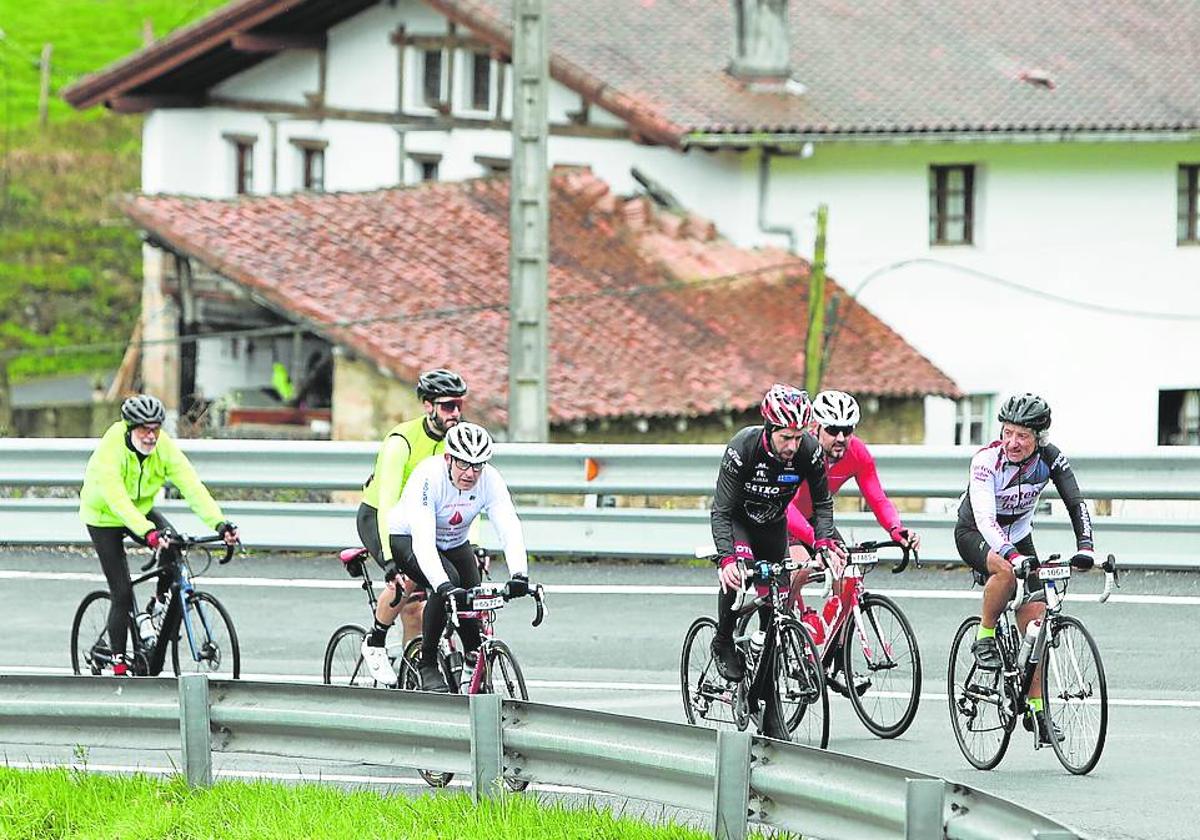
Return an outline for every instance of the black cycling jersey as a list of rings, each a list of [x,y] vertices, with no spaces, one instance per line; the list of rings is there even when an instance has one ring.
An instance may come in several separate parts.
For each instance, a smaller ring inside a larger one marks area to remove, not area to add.
[[[805,433],[791,462],[784,463],[768,449],[764,426],[745,427],[735,434],[726,448],[719,471],[711,512],[711,527],[718,558],[734,555],[734,522],[756,529],[785,522],[788,505],[802,482],[807,482],[813,504],[813,522],[816,541],[833,538],[833,502],[828,487],[823,454],[816,439]]]

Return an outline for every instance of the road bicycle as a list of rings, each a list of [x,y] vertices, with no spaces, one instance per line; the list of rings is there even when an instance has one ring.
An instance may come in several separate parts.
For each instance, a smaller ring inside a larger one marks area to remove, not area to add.
[[[166,581],[166,607],[149,614],[129,614],[128,619],[130,641],[124,659],[131,673],[138,676],[156,676],[163,670],[168,646],[174,675],[189,671],[207,673],[211,678],[240,678],[240,649],[235,628],[228,611],[214,595],[195,588],[194,581],[209,569],[213,555],[206,545],[225,541],[221,534],[200,537],[177,534],[171,535],[169,547],[156,549],[147,563],[140,568],[143,573],[131,581],[134,587],[146,581],[156,580],[156,592],[164,588],[161,579]],[[111,595],[104,589],[86,594],[76,611],[71,628],[70,653],[73,672],[77,675],[100,675],[115,664],[107,626]],[[204,561],[198,572],[194,572],[188,556],[195,552],[203,553]],[[226,564],[232,557],[236,546],[227,544],[219,564]]]
[[[446,626],[439,641],[437,663],[451,693],[472,694],[498,694],[509,699],[528,700],[528,693],[522,671],[512,650],[495,632],[496,613],[515,597],[509,594],[507,583],[485,581],[465,592],[465,609],[458,609],[448,601]],[[418,636],[406,645],[400,677],[401,687],[411,690],[422,690],[419,666],[422,639]],[[472,666],[459,648],[457,632],[462,619],[477,619],[480,623],[481,643]],[[542,585],[530,583],[528,594],[536,603],[532,627],[539,627],[546,616],[545,597]],[[432,787],[445,787],[453,777],[453,773],[428,770],[418,770],[423,779]],[[506,784],[514,793],[525,790],[530,781],[511,773],[503,775]]]
[[[826,578],[821,611],[806,610],[800,618],[819,645],[828,688],[848,698],[857,715],[867,729],[880,738],[895,738],[907,730],[915,718],[918,709],[922,679],[921,658],[916,636],[909,621],[899,606],[887,596],[867,591],[864,578],[879,562],[878,553],[881,549],[900,548],[903,556],[891,571],[898,574],[906,569],[911,557],[919,562],[916,552],[893,540],[864,542],[846,547],[847,559],[840,575],[840,593],[831,595],[833,580],[838,577],[832,569],[822,568]]]
[[[949,709],[956,740],[965,757],[976,769],[993,769],[1003,758],[1018,720],[1030,711],[1026,696],[1036,674],[1040,678],[1047,729],[1052,733],[1049,742],[1060,762],[1070,773],[1082,775],[1091,771],[1099,760],[1105,743],[1108,714],[1107,684],[1099,650],[1091,634],[1078,619],[1062,613],[1067,587],[1073,569],[1088,570],[1092,563],[1067,561],[1054,553],[1043,563],[1032,557],[1017,571],[1019,579],[1034,574],[1044,585],[1044,591],[1025,596],[1020,585],[997,622],[996,639],[1002,662],[1000,670],[980,669],[970,648],[977,635],[978,616],[969,617],[959,626],[951,648],[948,673]],[[1018,632],[1015,613],[1020,603],[1045,597],[1046,612],[1039,626],[1032,620],[1024,635]],[[1106,602],[1118,581],[1116,559],[1111,553],[1100,567],[1107,575],[1100,603]],[[1038,725],[1031,725],[1036,750],[1046,745],[1039,739]]]
[[[744,589],[734,607],[737,617],[733,642],[743,657],[746,667],[742,681],[729,682],[719,674],[710,648],[718,623],[708,615],[695,619],[685,634],[680,663],[680,683],[685,716],[689,723],[716,729],[746,730],[752,722],[760,732],[767,702],[776,704],[775,711],[794,741],[824,748],[829,742],[829,707],[824,677],[819,662],[819,652],[805,626],[793,616],[787,606],[787,594],[778,581],[787,580],[800,565],[791,559],[780,562],[755,561],[745,585],[754,585],[758,593],[754,598]],[[749,630],[750,618],[766,605],[772,610],[766,629]],[[760,671],[766,667],[774,668],[775,691],[762,698]]]
[[[367,628],[358,624],[350,623],[338,627],[329,638],[324,655],[322,676],[324,684],[353,685],[372,687],[383,686],[373,679],[362,656],[361,648],[368,632]],[[373,622],[377,603],[373,582],[368,571],[369,552],[365,547],[343,549],[338,555],[345,571],[352,577],[362,579],[361,587],[366,593],[371,621]],[[394,645],[387,648],[393,668],[399,674],[398,668],[402,665],[402,647]]]

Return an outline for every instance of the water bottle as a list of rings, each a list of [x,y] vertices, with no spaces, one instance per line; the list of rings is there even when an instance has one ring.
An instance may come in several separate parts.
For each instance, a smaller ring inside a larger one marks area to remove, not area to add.
[[[820,645],[824,642],[825,636],[825,626],[820,617],[813,608],[806,606],[800,620],[804,623],[810,634],[814,643]]]
[[[469,652],[463,656],[463,660],[461,680],[462,693],[469,691],[474,675],[478,651],[473,652]]]
[[[749,644],[752,655],[755,659],[760,655],[765,642],[766,634],[764,630],[760,629],[751,634],[749,638]]]
[[[148,610],[151,618],[154,632],[157,636],[161,631],[167,610],[167,602],[160,600],[157,597],[152,600]],[[166,597],[169,598],[169,592]]]
[[[832,626],[835,622],[841,610],[841,598],[836,594],[832,594],[825,603],[823,609],[822,618],[826,629]]]
[[[1036,640],[1040,629],[1041,623],[1041,619],[1035,619],[1030,621],[1027,625],[1025,633],[1023,637],[1017,659],[1017,663],[1018,671],[1023,671],[1029,661],[1037,662],[1033,655]]]
[[[139,636],[142,642],[145,647],[152,647],[156,639],[156,634],[151,615],[147,612],[141,612],[136,615],[135,620]]]

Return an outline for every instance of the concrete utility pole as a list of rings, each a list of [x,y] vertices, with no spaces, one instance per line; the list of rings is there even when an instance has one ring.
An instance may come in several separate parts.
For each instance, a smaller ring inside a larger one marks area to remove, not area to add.
[[[508,435],[511,441],[542,442],[548,441],[547,390],[547,288],[549,211],[547,143],[548,45],[545,0],[515,0],[513,11],[513,80],[512,163],[510,187],[510,263]]]
[[[819,391],[823,372],[822,368],[824,345],[825,315],[825,246],[826,240],[827,206],[821,203],[817,210],[816,236],[810,281],[809,300],[809,321],[805,355],[806,367],[805,387],[811,397]]]

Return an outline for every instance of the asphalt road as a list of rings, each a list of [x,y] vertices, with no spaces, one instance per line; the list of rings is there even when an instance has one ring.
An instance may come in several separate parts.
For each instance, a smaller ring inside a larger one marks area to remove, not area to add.
[[[1098,767],[1086,778],[1067,775],[1049,749],[1035,752],[1020,729],[1000,767],[990,772],[974,771],[960,754],[950,728],[946,699],[945,672],[949,643],[959,622],[979,605],[966,572],[930,569],[894,577],[880,570],[867,578],[870,589],[893,592],[917,630],[924,667],[922,701],[915,724],[899,739],[883,742],[867,733],[844,698],[832,697],[831,749],[960,781],[1025,804],[1100,838],[1190,839],[1200,835],[1200,807],[1193,792],[1196,766],[1200,763],[1200,625],[1200,574],[1140,572],[1124,574],[1119,596],[1106,605],[1085,601],[1071,602],[1067,611],[1083,620],[1098,640],[1107,673],[1111,704],[1107,746]],[[695,615],[714,612],[715,594],[656,592],[652,587],[709,586],[714,581],[711,569],[626,563],[535,566],[534,576],[548,585],[550,613],[542,628],[531,628],[532,604],[518,603],[506,609],[497,628],[518,654],[535,700],[674,721],[683,720],[678,684],[678,660],[683,633]],[[218,595],[234,615],[243,649],[243,675],[317,681],[327,636],[341,623],[369,621],[363,593],[332,558],[250,554],[205,576],[203,587]],[[68,673],[68,635],[74,608],[86,592],[103,586],[96,561],[83,550],[36,550],[0,548],[0,672]],[[1099,592],[1103,577],[1098,574],[1074,578],[1071,593]],[[236,773],[249,766],[218,755],[216,769]],[[93,765],[129,763],[129,756],[92,756]],[[379,776],[402,776],[391,768],[358,768],[356,772]],[[23,747],[8,760],[38,760],[44,756]],[[256,767],[286,770],[260,759]]]

